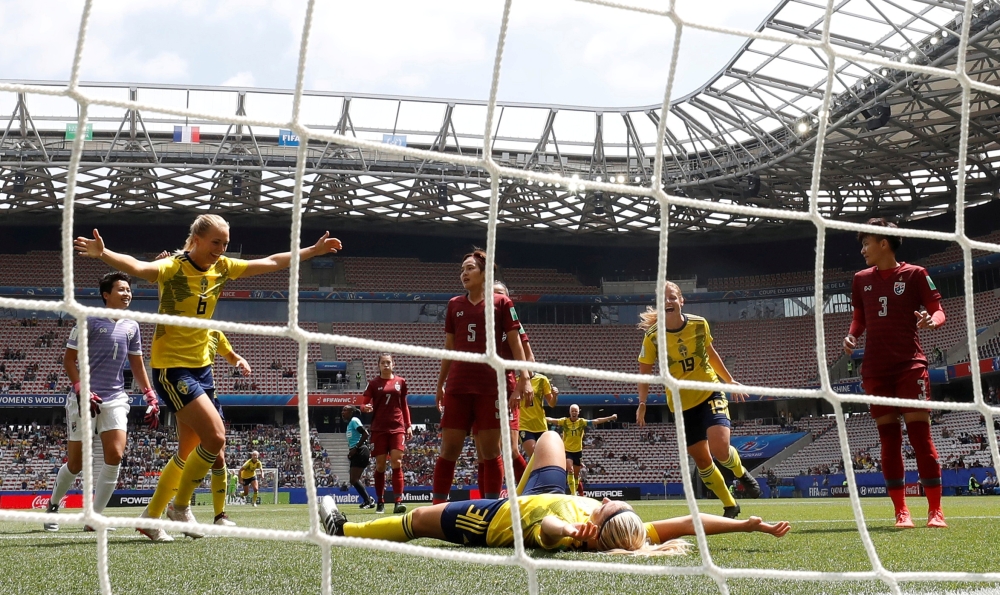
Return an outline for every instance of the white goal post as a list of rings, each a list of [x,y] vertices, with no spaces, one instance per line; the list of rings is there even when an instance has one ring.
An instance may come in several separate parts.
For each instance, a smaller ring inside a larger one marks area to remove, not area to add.
[[[258,483],[259,488],[258,495],[260,504],[278,504],[278,494],[279,476],[277,468],[262,468]]]

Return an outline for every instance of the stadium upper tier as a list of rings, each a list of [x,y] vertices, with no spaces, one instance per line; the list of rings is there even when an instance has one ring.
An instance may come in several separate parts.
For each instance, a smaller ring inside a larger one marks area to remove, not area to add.
[[[305,91],[299,114],[313,134],[305,146],[304,217],[341,217],[376,231],[411,225],[426,230],[464,228],[481,230],[487,220],[491,194],[489,173],[475,164],[441,162],[442,155],[482,158],[485,146],[503,173],[498,177],[499,227],[520,238],[543,233],[615,235],[622,241],[648,242],[660,225],[659,203],[621,187],[601,186],[611,181],[636,188],[662,187],[672,194],[706,201],[705,205],[671,206],[670,226],[679,231],[770,229],[783,223],[770,215],[736,213],[733,204],[806,212],[820,117],[828,121],[818,195],[819,213],[830,218],[861,219],[873,212],[914,216],[942,213],[954,206],[962,108],[970,107],[965,196],[969,205],[992,198],[996,187],[995,73],[1000,65],[1000,5],[990,0],[977,1],[966,24],[963,2],[911,0],[846,1],[837,4],[827,28],[822,4],[782,0],[756,30],[772,39],[750,38],[729,63],[693,93],[673,100],[665,114],[662,105],[595,107],[497,102],[488,139],[485,101],[369,95],[365,93]],[[111,211],[156,219],[187,218],[205,208],[255,219],[287,220],[292,201],[298,150],[280,130],[287,127],[294,99],[288,90],[126,83],[84,82],[74,91],[88,98],[93,137],[84,142],[77,177],[76,216],[98,218]],[[10,115],[10,125],[0,141],[0,174],[5,180],[0,202],[9,221],[58,220],[71,153],[65,125],[77,121],[79,105],[68,97],[39,94],[61,91],[62,82],[7,81],[0,95],[0,112]],[[174,142],[174,126],[200,128],[200,142]],[[964,87],[952,73],[959,67],[974,84]],[[832,96],[828,111],[821,113],[828,77]],[[561,174],[562,183],[537,180],[539,174]],[[960,49],[963,23],[969,26],[968,45]],[[423,152],[394,153],[397,143]],[[838,53],[832,69],[826,47]],[[662,144],[662,162],[653,167]]]

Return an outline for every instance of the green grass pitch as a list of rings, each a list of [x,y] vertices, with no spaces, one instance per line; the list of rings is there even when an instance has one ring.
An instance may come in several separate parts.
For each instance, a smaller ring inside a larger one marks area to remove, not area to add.
[[[313,544],[210,537],[194,541],[176,534],[174,543],[154,544],[133,531],[123,529],[111,534],[109,542],[110,570],[114,592],[149,595],[184,593],[319,593],[321,577],[321,549]],[[720,566],[835,571],[871,570],[846,499],[742,501],[743,517],[756,514],[767,520],[791,520],[794,529],[782,540],[761,534],[737,534],[709,537],[710,552]],[[862,500],[873,542],[885,566],[894,572],[923,570],[999,572],[1000,517],[997,513],[1000,497],[962,497],[943,501],[950,528],[938,531],[921,527],[926,510],[922,497],[909,499],[918,529],[900,531],[893,528],[888,498]],[[334,594],[446,593],[495,594],[528,592],[526,573],[518,568],[455,563],[359,549],[334,548]],[[97,594],[96,534],[82,532],[80,527],[63,524],[59,533],[45,533],[36,523],[0,522],[0,594]],[[714,582],[704,577],[651,577],[582,572],[540,571],[542,593],[590,594],[617,593],[719,593]],[[882,582],[814,583],[739,579],[729,582],[733,595],[777,593],[887,593]],[[307,507],[300,505],[252,507],[232,507],[228,513],[240,526],[288,530],[307,529]],[[555,559],[683,566],[698,565],[697,551],[682,558],[642,558],[570,553],[553,554]],[[684,501],[647,501],[633,503],[645,520],[687,514]],[[915,592],[988,592],[998,584],[905,583],[904,589]],[[345,509],[352,521],[374,518],[375,514],[350,506]],[[211,507],[195,507],[197,519],[210,523]],[[141,509],[110,509],[112,515],[137,516]],[[719,512],[718,501],[699,501],[705,512]],[[445,548],[458,547],[424,539],[419,544]]]

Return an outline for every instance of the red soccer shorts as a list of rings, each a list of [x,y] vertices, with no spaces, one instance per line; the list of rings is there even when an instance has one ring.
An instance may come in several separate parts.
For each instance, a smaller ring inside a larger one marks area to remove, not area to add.
[[[868,395],[925,401],[930,399],[930,385],[928,372],[926,367],[918,367],[896,376],[870,377],[862,377],[862,383],[864,391]],[[885,415],[894,414],[904,414],[910,412],[929,411],[924,408],[910,408],[894,406],[874,405],[869,406],[872,418],[878,418]]]
[[[444,410],[441,420],[441,427],[445,429],[457,429],[465,432],[496,429],[500,429],[500,415],[497,397],[493,395],[469,394],[452,394],[446,392],[443,402]]]
[[[398,432],[372,432],[372,456],[388,455],[391,450],[397,450],[405,452],[405,434]]]

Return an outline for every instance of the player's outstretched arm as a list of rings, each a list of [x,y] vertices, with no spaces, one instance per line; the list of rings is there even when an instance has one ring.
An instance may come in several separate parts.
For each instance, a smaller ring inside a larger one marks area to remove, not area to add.
[[[244,357],[234,351],[230,351],[223,356],[231,366],[238,368],[243,376],[250,376],[252,373],[252,368]]]
[[[117,253],[107,249],[97,229],[93,229],[93,238],[77,237],[73,244],[77,253],[87,257],[99,259],[107,264],[113,269],[122,271],[130,275],[154,283],[158,280],[159,270],[156,264],[139,260],[129,255]]]
[[[743,520],[731,519],[701,512],[700,516],[706,535],[711,535],[738,532],[760,532],[779,537],[783,536],[792,528],[788,522],[766,523],[759,517],[753,516]],[[652,524],[661,543],[681,537],[695,535],[693,516],[686,516],[652,522]]]
[[[595,418],[591,423],[596,426],[605,423],[615,421],[617,420],[617,414],[612,414],[614,415],[599,418]]]
[[[251,260],[242,276],[248,277],[284,269],[290,267],[291,257],[290,251],[271,255],[265,258]],[[313,246],[299,250],[300,260],[305,261],[315,257],[337,252],[342,249],[342,244],[339,239],[330,237],[329,232],[325,232]]]

